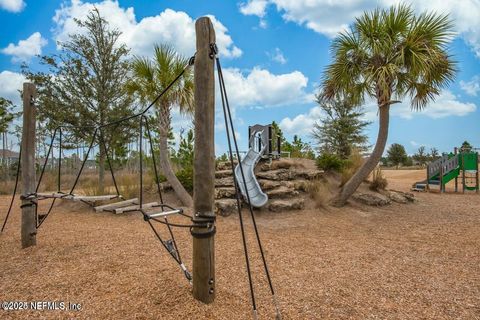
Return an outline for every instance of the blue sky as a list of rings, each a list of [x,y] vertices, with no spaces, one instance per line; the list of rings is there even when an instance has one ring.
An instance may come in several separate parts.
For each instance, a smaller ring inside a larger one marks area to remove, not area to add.
[[[122,39],[132,50],[132,54],[148,56],[152,51],[153,44],[165,42],[172,44],[185,56],[194,54],[193,22],[197,17],[211,15],[215,27],[229,95],[234,112],[241,149],[246,150],[248,124],[278,122],[288,138],[296,134],[309,141],[312,124],[322,116],[313,99],[324,68],[330,61],[329,45],[335,34],[347,27],[361,12],[378,6],[385,7],[398,2],[391,0],[361,0],[335,3],[327,0],[260,0],[226,1],[222,0],[142,1],[125,0],[115,1],[54,1],[0,0],[0,20],[3,26],[0,30],[0,95],[19,103],[17,91],[24,79],[19,73],[20,63],[25,61],[35,70],[39,70],[36,54],[51,54],[57,51],[56,41],[66,39],[67,35],[78,31],[73,22],[73,18],[83,18],[94,3],[110,24],[123,32]],[[421,145],[447,151],[467,140],[480,148],[480,21],[478,17],[480,2],[475,0],[410,1],[417,13],[426,9],[450,14],[455,23],[457,35],[451,44],[451,52],[458,63],[459,70],[455,82],[443,91],[435,103],[430,104],[424,112],[411,112],[407,101],[392,108],[391,127],[388,143],[402,143],[411,154]],[[367,131],[371,143],[375,143],[377,126],[375,105],[367,101],[365,105],[366,118],[373,121]],[[225,151],[225,133],[219,120],[216,132],[217,154]],[[174,123],[176,128],[189,126],[190,120],[175,116]]]

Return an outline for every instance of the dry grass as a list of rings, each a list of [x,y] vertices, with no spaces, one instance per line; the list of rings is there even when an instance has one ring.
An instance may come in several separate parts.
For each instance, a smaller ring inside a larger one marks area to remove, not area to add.
[[[9,180],[5,181],[1,181],[0,184],[0,195],[10,195],[13,193],[15,182],[14,180]],[[20,184],[20,181],[19,182]]]
[[[116,179],[117,183],[120,193],[124,198],[129,199],[133,198],[138,197],[140,188],[139,179],[138,174],[122,173],[118,175],[117,174]],[[145,188],[150,188],[151,183],[147,183],[146,179],[149,179],[147,174],[146,176],[145,174],[144,179]]]
[[[316,208],[324,208],[327,204],[330,199],[331,195],[329,187],[328,182],[323,179],[318,179],[307,182],[305,185],[305,189],[308,193],[310,198],[314,201]]]
[[[346,166],[342,169],[341,176],[341,185],[343,186],[355,173],[360,168],[364,161],[363,157],[362,156],[358,150],[354,149],[349,157],[346,162]]]
[[[375,191],[385,190],[386,186],[387,188],[388,183],[387,179],[384,176],[381,167],[377,167],[372,173],[372,181],[371,181],[369,186],[370,190]]]

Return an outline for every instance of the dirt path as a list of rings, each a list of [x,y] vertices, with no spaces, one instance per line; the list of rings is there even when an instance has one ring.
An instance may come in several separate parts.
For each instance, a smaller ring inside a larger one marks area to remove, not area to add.
[[[285,319],[480,319],[480,195],[420,193],[416,204],[372,208],[352,206],[343,209],[313,210],[284,213],[259,213],[257,217],[278,297]],[[191,297],[190,288],[178,268],[160,246],[147,225],[137,213],[120,216],[93,213],[81,206],[60,205],[39,231],[37,247],[20,250],[19,227],[19,210],[15,211],[5,233],[0,236],[0,296],[2,300],[25,301],[62,301],[82,304],[82,311],[0,311],[0,319],[51,318],[112,319],[252,319],[245,268],[237,217],[219,218],[216,241],[217,284],[216,301],[208,306],[198,303]],[[273,314],[265,278],[261,272],[261,262],[256,252],[252,257],[260,319],[273,319]],[[423,177],[422,172],[384,171],[392,188],[406,191],[412,183]],[[191,266],[191,240],[187,231],[180,231],[178,237],[186,265]],[[248,242],[252,250],[256,248],[252,231],[249,223]],[[8,198],[1,197],[0,210],[3,218]]]

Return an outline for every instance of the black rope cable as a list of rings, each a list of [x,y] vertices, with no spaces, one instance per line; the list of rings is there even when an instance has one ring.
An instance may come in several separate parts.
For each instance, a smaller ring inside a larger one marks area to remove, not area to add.
[[[241,164],[241,157],[239,153],[238,145],[236,139],[233,127],[233,123],[224,80],[221,65],[218,57],[216,57],[217,70],[220,83],[220,91],[223,92],[222,97],[222,104],[223,102],[223,94],[225,97],[226,109],[228,113],[229,122],[232,129],[232,134],[240,170],[247,199],[249,205],[249,209],[253,224],[258,246],[260,251],[263,263],[265,274],[266,274],[271,293],[276,310],[276,315],[277,319],[281,319],[281,314],[276,301],[275,294],[268,267],[264,252],[259,233],[249,194],[244,173],[243,168]],[[233,174],[235,178],[235,175],[233,165],[232,167]],[[241,210],[239,207],[239,213]]]
[[[73,192],[77,184],[84,167],[86,162],[87,162],[89,154],[93,146],[95,139],[96,136],[99,129],[97,128],[96,128],[92,136],[92,139],[88,149],[81,166],[79,171],[78,172],[73,185],[70,191],[70,194],[73,194]]]
[[[244,229],[243,216],[241,208],[240,195],[238,188],[237,180],[235,174],[234,169],[233,154],[232,150],[230,134],[229,125],[227,119],[227,114],[224,93],[219,73],[218,79],[219,81],[223,112],[224,112],[224,116],[227,138],[230,160],[234,182],[236,194],[237,207],[238,211],[241,231],[242,241],[246,263],[246,266],[249,284],[250,293],[252,305],[254,316],[256,319],[256,312],[257,314],[255,295],[253,286],[253,282],[251,273],[249,257],[245,231]],[[217,60],[217,71],[220,70],[218,62]],[[234,131],[232,135],[235,135]]]
[[[145,127],[147,134],[148,141],[150,146],[155,177],[155,182],[157,186],[157,189],[160,200],[160,203],[163,204],[163,199],[159,181],[159,177],[156,162],[155,154],[154,150],[153,145],[148,119],[146,116],[144,120],[145,124]],[[171,237],[174,247],[177,252],[178,257],[180,261],[182,261],[179,249],[178,248],[173,232],[170,225],[167,224],[167,228]],[[168,224],[168,220],[166,216],[164,219]],[[162,213],[164,210],[164,206],[161,206]]]
[[[209,226],[211,225],[207,223],[196,225],[191,224],[189,225],[185,224],[181,224],[169,222],[168,223],[164,221],[160,220],[156,218],[149,218],[147,219],[152,220],[165,225],[169,225],[173,227],[184,228],[201,227],[205,228]]]
[[[156,98],[142,111],[131,116],[122,118],[102,125],[92,126],[75,126],[66,124],[57,126],[54,131],[48,153],[44,163],[34,196],[37,197],[36,193],[39,189],[40,183],[42,180],[49,156],[51,152],[56,134],[62,128],[72,128],[76,129],[87,128],[95,129],[93,134],[92,139],[79,171],[76,177],[73,185],[68,195],[72,195],[77,184],[86,162],[88,160],[88,156],[94,144],[98,130],[113,125],[118,125],[123,122],[143,115],[171,88],[184,74],[186,70],[194,64],[194,57],[193,55],[183,69],[168,86],[164,88]],[[16,179],[13,193],[9,207],[1,231],[3,232],[10,215],[16,195],[18,184],[20,169],[20,159],[17,166]],[[58,192],[61,192],[60,188],[61,178],[61,154],[62,142],[60,137],[59,153],[58,188]],[[42,221],[38,224],[38,213],[36,213],[38,228],[50,213],[54,205],[56,199],[55,197],[48,211],[43,217]],[[119,196],[118,188],[115,180],[113,176],[113,171],[111,168],[112,177],[114,181],[117,193]],[[167,222],[167,226],[176,226]],[[21,147],[20,145],[19,158],[21,154]],[[81,201],[90,205],[92,204],[83,201]],[[164,200],[161,198],[162,204]],[[108,157],[108,151],[106,151],[107,155]]]
[[[35,192],[38,192],[40,186],[41,180],[42,182],[43,177],[50,155],[51,151],[52,151],[55,138],[58,131],[58,129],[55,129],[53,134],[52,135],[51,142],[46,156],[45,161],[42,167],[42,170],[40,174],[39,180],[38,180]],[[19,157],[19,165],[20,163],[20,155]]]
[[[178,264],[181,264],[181,262],[176,255],[175,255],[169,250],[164,241],[161,237],[160,235],[152,224],[150,220],[147,220],[148,223],[154,233],[162,245],[173,258]]]
[[[10,215],[13,205],[16,195],[16,193],[18,185],[20,170],[20,160],[17,162],[16,179],[12,197],[10,203],[8,211],[3,223],[1,231],[2,232],[4,231],[5,227]],[[22,152],[22,147],[20,145],[19,156],[19,160]]]
[[[58,173],[57,188],[57,192],[61,192],[61,176],[62,152],[62,130],[60,127],[59,132],[59,147],[58,166]]]
[[[117,195],[117,196],[121,197],[118,186],[116,180],[114,172],[113,166],[110,160],[109,153],[103,134],[102,130],[100,130],[100,134],[99,136],[101,143],[102,145],[103,143],[104,150],[106,157],[107,163],[109,167],[112,179]]]
[[[56,201],[56,197],[55,199],[54,197],[48,211],[44,215],[43,213],[42,218],[39,222],[39,219],[38,219],[40,215],[38,213],[38,202],[36,205],[36,210],[37,224],[36,228],[38,229],[40,227],[50,214],[53,208]]]

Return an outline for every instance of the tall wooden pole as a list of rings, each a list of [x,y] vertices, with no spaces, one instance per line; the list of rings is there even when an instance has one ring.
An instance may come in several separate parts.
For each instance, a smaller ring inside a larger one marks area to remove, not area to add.
[[[36,94],[36,89],[34,84],[30,83],[23,83],[23,118],[22,141],[21,165],[22,183],[22,195],[25,196],[35,192],[35,145],[36,123],[36,108],[33,102]],[[22,199],[21,239],[23,248],[36,245],[36,220],[35,207],[29,199]]]
[[[194,224],[199,225],[203,224],[203,227],[196,227],[192,228],[193,244],[193,294],[194,298],[204,303],[210,303],[214,301],[215,295],[215,275],[214,242],[215,227],[214,200],[215,161],[214,142],[214,89],[214,58],[210,44],[215,44],[215,32],[209,18],[203,17],[196,21],[195,27],[196,31],[196,51],[194,67],[195,105],[195,135],[194,158]],[[209,226],[205,227],[206,222]]]

